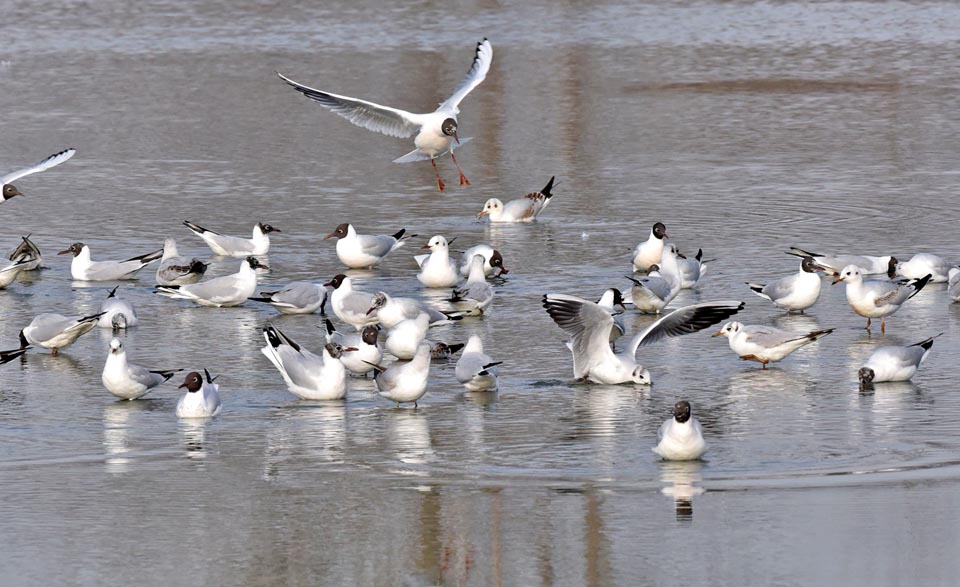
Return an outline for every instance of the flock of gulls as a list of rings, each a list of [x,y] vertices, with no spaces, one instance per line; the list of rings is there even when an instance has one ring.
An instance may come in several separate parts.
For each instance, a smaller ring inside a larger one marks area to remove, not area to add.
[[[203,280],[209,264],[180,255],[175,240],[167,237],[162,249],[121,261],[94,260],[90,246],[77,242],[58,254],[72,255],[71,274],[74,281],[111,282],[136,279],[142,269],[156,263],[156,294],[213,308],[236,306],[250,301],[269,304],[282,314],[324,314],[327,305],[342,325],[323,319],[325,337],[317,355],[270,323],[263,328],[263,354],[275,366],[292,394],[311,401],[344,399],[351,378],[372,375],[379,395],[395,403],[417,403],[426,391],[432,361],[457,356],[455,377],[469,392],[497,392],[499,362],[486,352],[480,336],[472,335],[464,345],[429,341],[432,326],[455,323],[468,316],[482,317],[495,299],[495,285],[507,272],[501,252],[486,244],[474,246],[458,257],[449,249],[453,239],[432,235],[415,259],[419,267],[417,277],[424,288],[451,291],[444,308],[422,300],[357,289],[345,273],[325,283],[295,282],[275,291],[258,291],[259,273],[270,270],[262,259],[270,251],[270,235],[281,230],[266,223],[254,224],[250,238],[225,235],[185,220],[184,226],[203,240],[216,256],[238,258],[237,273]],[[544,294],[542,302],[547,313],[568,336],[575,379],[589,384],[651,384],[651,374],[635,360],[638,348],[666,338],[698,332],[724,322],[712,336],[724,336],[739,358],[759,362],[762,368],[831,333],[833,329],[797,332],[727,320],[745,307],[742,301],[707,302],[674,309],[669,306],[681,289],[695,288],[707,267],[700,250],[694,258],[684,257],[669,237],[666,226],[658,221],[633,253],[630,291],[609,288],[595,301],[562,293]],[[824,273],[845,284],[847,301],[854,312],[867,319],[867,331],[877,318],[884,333],[887,319],[931,282],[949,282],[948,295],[960,302],[960,269],[931,254],[917,254],[904,263],[890,256],[826,255],[793,248],[789,253],[801,258],[798,272],[766,283],[746,283],[754,293],[785,312],[803,312],[818,302]],[[440,191],[446,189],[435,160],[449,154],[459,173],[460,185],[470,185],[454,155],[455,148],[471,139],[458,136],[459,103],[485,79],[492,61],[492,46],[486,38],[478,44],[470,70],[455,92],[432,113],[417,114],[308,87],[277,73],[291,87],[358,126],[395,137],[414,137],[414,150],[394,162],[431,161]],[[35,346],[58,353],[98,326],[118,331],[136,326],[139,319],[132,304],[120,297],[115,286],[95,315],[72,317],[51,313],[39,314],[19,332],[19,348],[0,352],[0,364],[12,362]],[[118,398],[134,401],[177,375],[179,370],[152,370],[130,362],[121,340],[111,339],[101,378],[106,390]],[[324,238],[336,240],[336,257],[349,269],[371,269],[416,237],[402,230],[390,235],[360,234],[352,224],[343,223]],[[681,399],[660,429],[654,452],[667,461],[699,459],[708,448],[689,402]],[[859,371],[860,385],[909,380],[928,356],[937,335],[909,346],[879,347]],[[186,374],[175,413],[182,418],[208,418],[218,415],[222,406],[215,377],[204,369]],[[533,223],[551,202],[554,177],[541,190],[507,202],[492,197],[477,214],[493,223]],[[15,284],[18,273],[43,269],[41,251],[27,235],[9,256],[11,264],[0,269],[0,290]],[[24,195],[12,182],[68,161],[77,151],[68,148],[34,165],[2,177],[2,202]],[[626,310],[662,315],[617,351],[617,341],[626,331],[621,316]]]

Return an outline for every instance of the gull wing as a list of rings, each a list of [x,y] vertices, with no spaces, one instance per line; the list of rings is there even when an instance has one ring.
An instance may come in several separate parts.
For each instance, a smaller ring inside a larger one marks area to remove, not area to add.
[[[582,378],[596,365],[617,360],[609,345],[610,331],[615,321],[609,313],[594,302],[573,296],[561,294],[546,294],[543,299],[543,305],[555,323],[571,337],[570,346],[573,353],[575,378]]]
[[[11,173],[0,179],[0,184],[8,184],[20,178],[46,170],[62,163],[73,157],[76,152],[74,148],[69,148],[48,157],[37,164]]]
[[[488,39],[484,38],[477,46],[475,56],[472,64],[467,74],[458,87],[450,97],[439,106],[438,110],[443,110],[448,109],[457,111],[459,103],[478,85],[484,80],[492,62],[493,53],[491,44]]]
[[[653,343],[667,337],[677,336],[694,333],[725,320],[745,308],[745,303],[740,301],[723,301],[719,302],[709,302],[682,307],[659,319],[631,339],[630,352],[634,356],[639,347]]]
[[[278,76],[284,81],[302,94],[343,117],[354,124],[372,131],[400,138],[410,137],[420,130],[424,116],[362,100],[321,91],[298,83],[277,72]]]

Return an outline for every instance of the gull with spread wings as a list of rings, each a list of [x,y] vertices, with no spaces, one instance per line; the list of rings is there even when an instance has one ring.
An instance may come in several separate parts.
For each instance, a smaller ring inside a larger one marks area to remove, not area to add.
[[[415,150],[395,160],[395,164],[430,159],[437,177],[437,183],[440,191],[444,191],[444,184],[437,170],[435,159],[449,153],[460,174],[460,186],[470,184],[460,168],[453,153],[454,147],[468,142],[469,138],[459,139],[457,117],[459,113],[459,103],[478,85],[484,80],[492,62],[492,45],[486,38],[477,45],[474,60],[468,73],[453,94],[432,113],[418,114],[358,99],[326,92],[303,85],[277,73],[280,78],[302,94],[343,117],[355,125],[390,136],[405,138],[415,135]]]

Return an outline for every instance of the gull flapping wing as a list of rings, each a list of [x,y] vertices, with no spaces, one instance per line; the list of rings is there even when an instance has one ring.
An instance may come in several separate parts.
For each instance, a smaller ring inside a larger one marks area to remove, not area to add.
[[[716,324],[737,313],[745,307],[745,303],[740,301],[720,301],[703,303],[682,307],[659,319],[631,339],[630,352],[634,355],[640,346],[648,345],[667,337],[677,336],[694,333]]]
[[[419,131],[424,116],[362,100],[321,91],[298,83],[277,72],[278,76],[284,81],[302,94],[343,117],[355,125],[390,136],[402,138],[410,137]]]
[[[484,38],[477,46],[474,60],[469,71],[458,87],[450,97],[440,105],[439,110],[450,109],[456,111],[459,104],[472,90],[484,80],[492,62],[493,53],[491,44],[488,39]]]
[[[0,184],[7,184],[26,176],[43,171],[66,161],[75,155],[76,149],[69,148],[52,155],[35,165],[11,173],[0,179]]]
[[[612,315],[595,303],[578,297],[562,294],[546,294],[543,299],[543,305],[555,323],[571,337],[571,349],[573,353],[575,378],[581,378],[595,366],[616,359],[609,345],[610,331],[614,323]]]

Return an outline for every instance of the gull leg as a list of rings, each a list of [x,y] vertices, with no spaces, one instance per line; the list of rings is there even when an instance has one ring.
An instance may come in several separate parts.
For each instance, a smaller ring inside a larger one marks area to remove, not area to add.
[[[437,167],[434,159],[431,159],[431,163],[435,172],[437,180],[439,191],[444,192],[444,183],[441,178],[437,169]]]
[[[871,318],[868,318],[867,323],[865,329],[868,331],[870,331],[871,325]]]
[[[57,347],[53,347],[52,350],[52,356],[57,356],[58,354],[58,349]]]
[[[459,166],[457,161],[453,152],[451,150],[450,154],[453,161],[459,173],[460,186],[467,185],[467,186],[471,185],[469,180],[466,177]]]
[[[885,334],[885,317],[883,317],[881,321],[881,333],[884,334]]]

